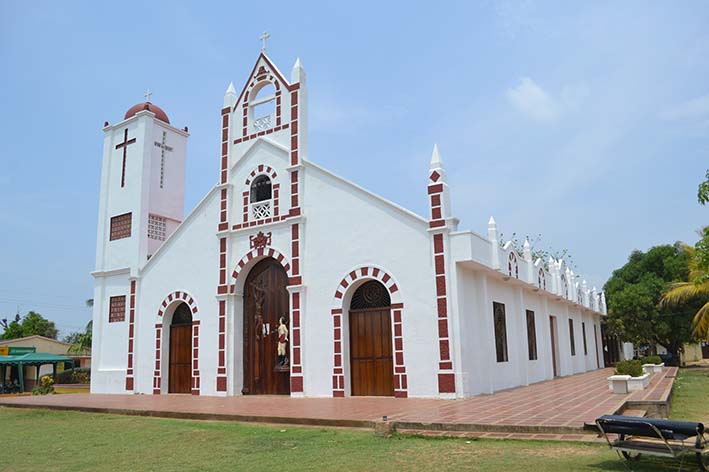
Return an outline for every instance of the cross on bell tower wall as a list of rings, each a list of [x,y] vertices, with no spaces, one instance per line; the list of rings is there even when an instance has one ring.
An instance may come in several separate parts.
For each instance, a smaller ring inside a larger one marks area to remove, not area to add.
[[[132,273],[137,273],[181,222],[184,215],[184,202],[187,131],[170,125],[166,112],[150,102],[142,102],[130,108],[121,121],[104,125],[104,145],[100,189],[99,216],[97,236],[96,271],[109,271],[129,268]],[[146,98],[153,94],[148,90]]]

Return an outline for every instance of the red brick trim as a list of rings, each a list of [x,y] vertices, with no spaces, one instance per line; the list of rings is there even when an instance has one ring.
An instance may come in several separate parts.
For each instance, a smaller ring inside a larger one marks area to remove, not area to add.
[[[254,259],[265,257],[271,257],[278,261],[283,267],[290,278],[294,275],[291,270],[291,266],[286,257],[282,255],[279,251],[271,247],[267,246],[265,247],[252,249],[241,258],[232,274],[232,278],[236,279],[247,264]]]
[[[128,356],[126,376],[126,391],[130,392],[134,390],[134,367],[135,321],[136,299],[136,280],[131,280],[130,283],[129,308],[128,345]]]
[[[293,90],[298,88],[299,84],[289,84],[265,54],[261,53],[258,58],[254,66],[247,82],[241,92],[233,109],[234,111],[243,98],[248,99],[247,91],[250,87],[252,79],[256,77],[257,72],[257,68],[261,60],[263,59],[267,66],[267,72],[271,74],[276,78],[278,83],[277,90],[278,90],[282,84],[288,91]]]
[[[257,168],[252,171],[247,178],[244,185],[249,188],[253,179],[259,175],[266,175],[270,177],[273,182],[277,177],[277,172],[270,167],[266,165],[260,164]]]
[[[404,359],[403,324],[404,303],[401,299],[400,291],[395,279],[379,267],[371,266],[362,266],[352,271],[342,279],[335,293],[331,313],[333,321],[333,331],[334,357],[332,382],[333,390],[333,397],[345,397],[345,386],[344,363],[342,348],[342,338],[343,314],[347,312],[343,304],[344,295],[354,282],[358,280],[378,280],[386,287],[390,294],[391,300],[392,337],[394,358],[394,370],[392,374],[394,379],[394,397],[399,398],[406,398],[408,394],[408,386],[406,370]]]
[[[192,378],[191,391],[193,395],[200,395],[200,387],[199,354],[198,350],[199,342],[199,327],[200,321],[195,317],[199,311],[195,300],[186,291],[177,291],[166,296],[159,308],[157,313],[158,321],[155,325],[155,365],[153,383],[153,394],[161,394],[161,347],[163,327],[163,316],[168,307],[173,304],[179,302],[185,302],[190,308],[193,316],[192,329]]]
[[[440,174],[434,170],[429,175],[428,193],[430,197],[430,215],[429,228],[438,230],[432,235],[433,241],[433,255],[434,261],[438,332],[439,355],[438,390],[440,394],[455,394],[455,377],[451,353],[449,321],[448,316],[448,294],[446,272],[446,252],[445,247],[446,243],[444,234],[446,223],[442,213],[442,205],[444,185],[439,182]]]
[[[242,191],[243,209],[242,217],[243,225],[234,225],[234,229],[238,229],[237,227],[255,226],[278,221],[286,217],[279,217],[280,209],[279,210],[280,200],[280,183],[276,181],[278,175],[276,171],[269,166],[260,163],[249,175],[245,181],[244,186],[244,190]],[[266,175],[271,179],[272,189],[272,208],[271,217],[256,220],[252,220],[251,215],[250,186],[254,179],[261,175]]]

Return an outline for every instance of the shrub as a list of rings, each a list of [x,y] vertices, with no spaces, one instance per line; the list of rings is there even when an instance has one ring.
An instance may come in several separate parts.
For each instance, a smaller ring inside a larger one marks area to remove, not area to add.
[[[54,386],[53,388],[54,381],[52,377],[48,375],[45,375],[40,378],[40,385],[32,390],[33,395],[46,395],[54,392]]]
[[[638,377],[643,375],[642,363],[638,360],[627,360],[616,363],[615,375],[629,375],[633,377]]]
[[[657,365],[662,363],[662,360],[660,356],[656,355],[650,355],[652,356],[648,356],[641,359],[641,364],[653,364]]]
[[[90,383],[90,368],[76,368],[65,370],[57,374],[56,383],[59,384]]]

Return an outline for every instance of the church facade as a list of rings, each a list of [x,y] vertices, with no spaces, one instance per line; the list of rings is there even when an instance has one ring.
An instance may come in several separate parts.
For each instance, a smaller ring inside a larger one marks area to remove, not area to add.
[[[419,190],[429,201],[429,215],[422,217],[333,174],[308,159],[307,80],[299,60],[287,79],[262,52],[240,93],[230,84],[221,113],[221,144],[219,181],[185,218],[184,213],[185,163],[188,131],[171,126],[166,112],[148,101],[130,108],[121,122],[105,125],[94,287],[92,393],[186,394],[225,396],[248,394],[278,394],[313,397],[376,396],[460,398],[528,384],[603,367],[600,322],[606,311],[604,296],[578,279],[563,261],[534,259],[528,243],[521,250],[499,241],[494,220],[490,219],[487,236],[460,229],[452,212],[446,171],[435,146],[428,169],[428,186]]]

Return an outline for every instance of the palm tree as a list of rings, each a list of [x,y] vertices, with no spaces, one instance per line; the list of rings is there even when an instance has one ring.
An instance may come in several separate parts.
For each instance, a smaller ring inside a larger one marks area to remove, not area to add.
[[[85,332],[80,334],[78,340],[69,348],[69,352],[81,354],[90,352],[92,343],[92,321],[89,321],[86,326]]]
[[[702,263],[703,255],[693,247],[685,244],[682,249],[689,255],[689,281],[683,282],[673,283],[660,301],[664,305],[677,305],[696,298],[709,296],[709,269]],[[709,339],[709,300],[696,312],[693,318],[694,334],[700,339]],[[703,229],[703,239],[709,238],[709,227]],[[697,246],[702,245],[702,239]]]

